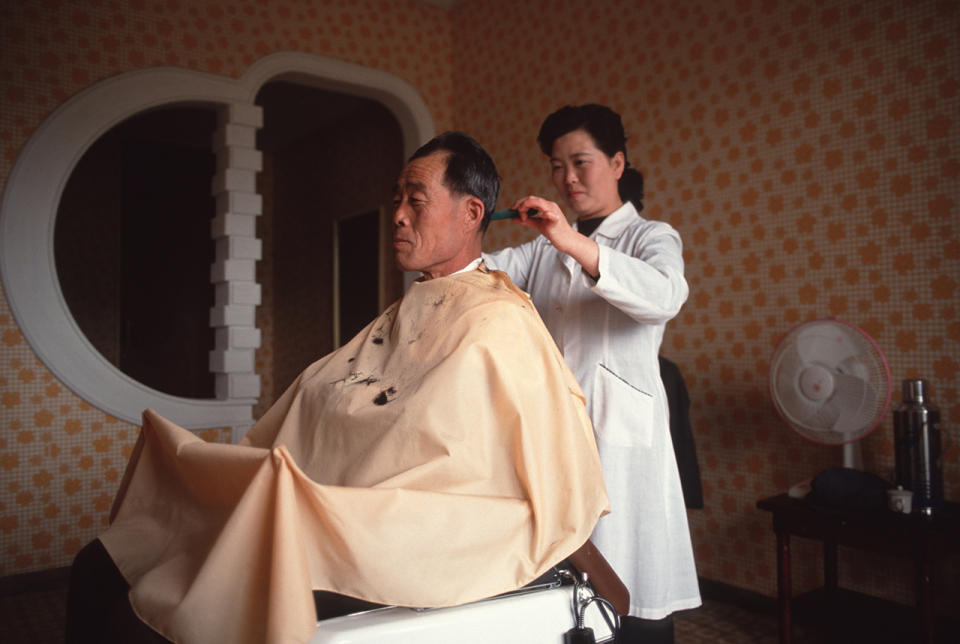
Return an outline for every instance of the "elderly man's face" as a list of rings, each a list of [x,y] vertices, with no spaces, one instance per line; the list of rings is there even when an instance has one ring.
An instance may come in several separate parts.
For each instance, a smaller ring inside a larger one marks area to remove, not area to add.
[[[396,185],[393,202],[394,213],[393,218],[394,227],[393,244],[397,265],[404,271],[421,271],[428,280],[455,272],[472,260],[468,248],[472,239],[476,237],[476,227],[471,226],[467,212],[470,200],[478,201],[475,197],[454,195],[442,182],[446,164],[446,153],[436,153],[411,161],[402,171]]]

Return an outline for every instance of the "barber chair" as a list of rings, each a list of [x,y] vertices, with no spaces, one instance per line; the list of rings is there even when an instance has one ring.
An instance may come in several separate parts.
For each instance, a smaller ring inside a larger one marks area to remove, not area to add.
[[[318,629],[309,644],[414,644],[446,644],[453,642],[468,644],[588,644],[592,642],[613,642],[619,629],[619,615],[628,612],[629,592],[589,540],[574,554],[525,587],[487,599],[454,607],[425,609],[375,605],[330,593],[315,593],[318,616]]]

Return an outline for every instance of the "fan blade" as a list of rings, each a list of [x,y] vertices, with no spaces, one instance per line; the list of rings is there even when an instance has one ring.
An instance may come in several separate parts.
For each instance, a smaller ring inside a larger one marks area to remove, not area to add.
[[[845,329],[838,325],[831,323],[824,323],[820,324],[814,324],[802,329],[797,337],[797,350],[803,361],[809,363],[817,363],[834,369],[847,359],[857,355],[856,345],[850,339]]]
[[[788,388],[780,391],[780,396],[777,402],[781,412],[789,423],[796,425],[801,425],[806,426],[810,418],[816,414],[819,405],[812,402],[807,399],[795,389]]]
[[[805,397],[799,387],[798,381],[799,369],[803,366],[797,355],[786,355],[777,365],[775,375],[776,383],[774,400],[783,416],[792,424],[805,424],[806,420],[816,412],[817,404]],[[785,353],[796,354],[795,349],[791,345]]]
[[[825,431],[835,429],[835,425],[842,413],[842,407],[835,402],[835,396],[821,403],[809,420],[812,429],[820,431]]]
[[[871,378],[871,373],[875,373],[876,365],[869,365],[864,362],[864,359],[871,356],[862,354],[857,356],[852,356],[838,363],[835,369],[843,374],[854,376],[868,380]]]
[[[786,346],[779,355],[776,356],[771,366],[771,379],[774,384],[774,392],[778,395],[785,390],[793,389],[795,386],[795,380],[802,363],[794,345],[791,344]]]
[[[835,400],[842,410],[834,429],[845,434],[858,434],[871,428],[876,421],[876,416],[879,411],[878,406],[878,392],[867,380],[854,376],[843,374],[835,374],[835,390],[830,402]]]
[[[776,384],[775,389],[774,401],[780,412],[791,425],[804,431],[817,434],[829,429],[829,425],[822,425],[815,420],[820,408],[824,401],[813,401],[802,392],[799,382],[799,376],[807,364],[799,354],[796,344],[791,343],[784,347],[783,352],[779,355],[772,368]]]

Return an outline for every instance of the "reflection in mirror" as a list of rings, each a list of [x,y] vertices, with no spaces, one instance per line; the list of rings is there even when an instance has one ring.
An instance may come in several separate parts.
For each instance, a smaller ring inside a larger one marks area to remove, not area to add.
[[[215,209],[211,186],[216,160],[211,148],[211,138],[217,123],[214,108],[170,107],[139,114],[112,128],[89,148],[76,166],[65,187],[57,213],[54,237],[54,250],[59,283],[70,312],[89,341],[111,363],[133,379],[164,393],[190,398],[214,398],[214,377],[208,366],[208,353],[213,347],[213,331],[209,325],[209,311],[214,299],[209,276],[214,254],[209,225]]]

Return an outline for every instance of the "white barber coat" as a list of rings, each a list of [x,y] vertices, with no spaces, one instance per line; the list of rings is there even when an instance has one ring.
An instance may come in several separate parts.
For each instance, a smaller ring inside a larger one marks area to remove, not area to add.
[[[667,398],[659,373],[658,354],[666,323],[678,313],[689,293],[683,274],[682,243],[678,233],[668,223],[644,220],[629,202],[610,214],[591,236],[599,245],[599,279],[595,282],[573,258],[556,250],[543,235],[526,244],[483,255],[487,266],[505,271],[518,287],[528,292],[583,390],[595,430],[612,512],[600,520],[591,539],[630,589],[630,614],[644,619],[660,619],[675,611],[696,607],[701,603],[683,496],[669,430]]]

